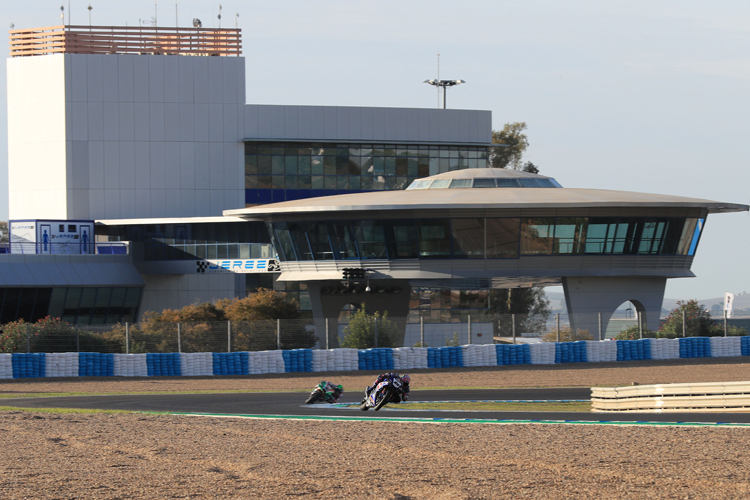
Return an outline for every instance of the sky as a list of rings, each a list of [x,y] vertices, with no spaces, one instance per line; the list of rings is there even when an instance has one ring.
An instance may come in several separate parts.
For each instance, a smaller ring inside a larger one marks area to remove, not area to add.
[[[750,2],[743,0],[694,1],[690,0],[467,0],[460,2],[429,0],[358,2],[335,0],[278,0],[273,2],[222,0],[222,25],[242,27],[248,103],[404,107],[438,107],[437,91],[423,81],[438,76],[438,53],[441,78],[463,79],[468,83],[447,90],[448,108],[492,110],[494,130],[509,122],[526,122],[530,146],[525,159],[536,163],[542,174],[554,177],[565,187],[608,189],[669,194],[750,205]],[[669,280],[665,296],[676,299],[706,299],[750,290],[750,215],[746,213],[710,215],[692,269],[698,277]],[[188,26],[196,16],[207,27],[218,27],[219,1],[91,0],[93,25],[150,25],[154,16],[160,26]],[[1,22],[21,28],[60,25],[60,5],[73,24],[89,24],[88,0],[4,2]],[[0,102],[0,219],[7,219],[7,135],[5,99]],[[0,39],[0,51],[8,55],[7,37]],[[3,65],[0,88],[5,95],[5,69]]]

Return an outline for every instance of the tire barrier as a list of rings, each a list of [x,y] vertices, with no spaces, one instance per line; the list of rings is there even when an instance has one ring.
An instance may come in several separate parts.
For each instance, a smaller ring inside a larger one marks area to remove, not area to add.
[[[245,375],[298,372],[384,371],[435,368],[537,364],[551,364],[675,359],[684,358],[750,356],[750,336],[742,337],[696,337],[673,339],[645,339],[629,341],[589,341],[523,344],[488,344],[442,347],[420,347],[316,350],[306,349],[220,353],[159,353],[137,354],[62,353],[0,353],[0,379],[115,376],[120,377]]]
[[[531,364],[531,359],[530,346],[527,344],[518,344],[514,345],[508,344],[497,344],[494,346],[496,349],[496,364],[501,365]]]

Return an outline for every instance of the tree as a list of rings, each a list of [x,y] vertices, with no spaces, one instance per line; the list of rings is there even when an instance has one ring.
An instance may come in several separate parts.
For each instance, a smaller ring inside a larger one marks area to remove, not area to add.
[[[216,305],[218,309],[222,311],[226,318],[231,321],[249,321],[264,320],[287,319],[298,319],[300,315],[296,302],[290,302],[286,300],[286,294],[267,289],[259,289],[258,291],[242,299],[236,298],[219,300]]]
[[[8,222],[6,221],[0,221],[0,243],[7,243],[9,240],[9,235]]]
[[[343,329],[344,337],[341,341],[341,347],[348,348],[365,349],[375,347],[375,336],[377,331],[377,347],[395,347],[395,339],[397,335],[398,329],[397,325],[389,319],[387,311],[381,314],[377,312],[373,314],[366,314],[365,307],[363,303],[360,308],[351,315],[348,325]]]
[[[711,318],[710,313],[704,306],[698,303],[697,299],[693,299],[686,301],[678,301],[677,306],[669,315],[656,332],[656,338],[675,338],[683,336],[683,315],[685,319],[685,332],[687,336],[723,336],[724,332],[723,325],[719,324]],[[728,335],[742,335],[747,333],[742,328],[734,327],[728,327]]]
[[[227,320],[236,323],[234,328],[235,338],[234,344],[237,350],[271,350],[277,347],[276,331],[277,325],[277,320],[283,320],[280,344],[282,349],[309,348],[315,345],[318,339],[314,332],[307,329],[307,322],[302,319],[296,301],[286,301],[286,294],[267,289],[261,289],[245,298],[224,299],[217,302],[217,307],[222,310]]]
[[[527,137],[523,132],[527,127],[525,122],[506,123],[501,131],[493,131],[492,138],[493,143],[505,145],[502,147],[493,147],[489,149],[489,156],[488,163],[491,168],[510,168],[514,170],[522,170],[522,157],[529,145]]]
[[[543,287],[534,287],[530,288],[496,289],[490,290],[490,301],[489,308],[491,313],[502,316],[517,315],[516,331],[529,332],[541,332],[546,330],[546,325],[550,312],[550,305]],[[495,333],[499,334],[500,322],[495,321]]]

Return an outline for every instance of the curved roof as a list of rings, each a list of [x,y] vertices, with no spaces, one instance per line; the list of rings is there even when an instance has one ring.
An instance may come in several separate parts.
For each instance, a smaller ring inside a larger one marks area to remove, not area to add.
[[[484,189],[497,187],[502,188],[559,188],[563,187],[553,178],[531,173],[507,169],[491,168],[475,168],[447,172],[424,178],[414,180],[406,190],[432,189],[451,189],[480,188]]]
[[[302,199],[247,208],[224,211],[224,215],[245,218],[276,214],[370,211],[426,210],[469,209],[514,209],[543,208],[548,209],[597,208],[688,208],[706,209],[710,213],[749,211],[749,206],[688,197],[613,190],[566,188],[553,189],[543,188],[495,188],[479,189],[467,188],[441,189],[418,189],[368,192]],[[480,169],[467,169],[440,174],[423,179],[440,179],[502,177],[545,177],[508,169]]]

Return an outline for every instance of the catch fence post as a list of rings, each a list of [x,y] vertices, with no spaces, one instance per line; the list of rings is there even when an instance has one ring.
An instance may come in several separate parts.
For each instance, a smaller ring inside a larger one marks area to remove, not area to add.
[[[325,349],[328,350],[329,348],[329,318],[325,318]]]
[[[374,316],[374,347],[378,349],[378,318]]]
[[[601,341],[603,340],[603,331],[602,324],[603,326],[602,319],[602,313],[598,313],[598,322],[599,336],[598,340]]]
[[[29,353],[31,352],[30,345],[30,333],[29,328],[30,330],[30,326],[28,323],[26,326],[26,339],[27,349],[27,353]]]
[[[280,319],[277,319],[277,329],[276,333],[277,341],[277,350],[281,350],[281,324]]]
[[[560,313],[557,313],[556,316],[556,329],[557,341],[559,344],[560,340]]]
[[[682,328],[683,338],[686,337],[686,313],[684,308],[683,307],[682,314]]]
[[[724,310],[723,313],[724,334],[724,338],[728,336],[728,329],[727,320],[728,316],[727,314],[727,310]]]
[[[177,322],[177,341],[178,353],[181,353],[181,323],[179,322]]]
[[[80,352],[80,343],[79,328],[77,324],[76,325],[75,331],[76,333],[76,346],[77,352]]]
[[[511,314],[512,330],[512,334],[513,344],[516,344],[516,332],[515,317],[515,313]]]
[[[228,334],[227,341],[227,352],[231,354],[231,321],[227,321],[227,336]]]
[[[421,347],[425,347],[424,328],[424,323],[423,318],[420,314],[420,343]]]
[[[642,339],[643,339],[643,331],[642,312],[640,311],[637,312],[639,331],[639,338]]]
[[[126,354],[129,354],[129,324],[127,321],[125,324],[125,346]]]
[[[471,320],[471,316],[469,313],[467,322],[468,324],[468,345],[471,345],[472,341],[472,335]]]

